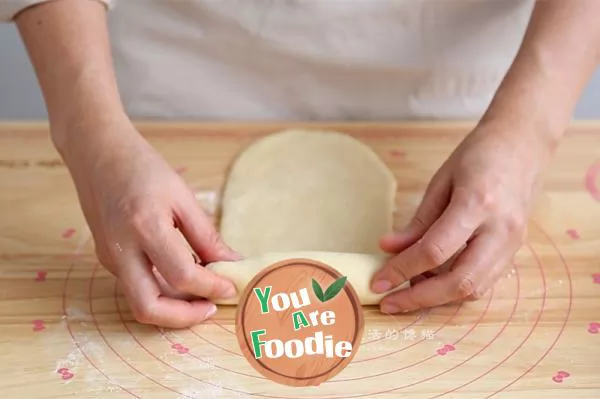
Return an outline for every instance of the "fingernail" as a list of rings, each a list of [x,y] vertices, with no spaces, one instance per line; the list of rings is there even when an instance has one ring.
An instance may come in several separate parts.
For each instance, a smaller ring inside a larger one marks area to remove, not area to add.
[[[205,317],[207,319],[211,317],[216,314],[217,310],[217,306],[213,304],[212,304],[210,308],[208,310]]]
[[[400,309],[397,305],[393,304],[383,304],[381,308],[381,312],[387,314],[394,314],[399,312],[401,310]]]
[[[388,291],[392,288],[392,283],[386,280],[379,280],[374,283],[372,288],[375,293],[382,293]]]
[[[237,295],[237,290],[235,286],[236,285],[231,284],[228,289],[224,292],[224,298],[231,298]]]

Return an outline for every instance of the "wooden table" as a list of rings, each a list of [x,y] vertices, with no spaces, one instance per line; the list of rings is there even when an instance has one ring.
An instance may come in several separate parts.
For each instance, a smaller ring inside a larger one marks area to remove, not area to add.
[[[272,383],[259,376],[240,355],[234,333],[234,310],[225,310],[212,322],[186,330],[172,331],[135,324],[110,275],[99,266],[70,178],[51,145],[45,125],[9,124],[0,125],[0,224],[0,397],[5,398],[157,398],[274,397],[455,398],[600,398],[600,323],[600,295],[600,124],[588,123],[574,126],[565,139],[548,171],[545,191],[532,216],[528,242],[518,254],[516,265],[482,301],[396,317],[379,315],[376,309],[366,308],[364,341],[355,359],[341,374],[318,388],[292,388]],[[324,126],[346,132],[370,144],[398,176],[398,223],[406,222],[432,174],[467,131],[469,124],[336,124]],[[283,125],[248,125],[140,124],[140,129],[182,174],[208,208],[223,180],[226,167],[243,147],[257,137],[281,129]],[[436,352],[445,346],[450,349],[443,356]]]

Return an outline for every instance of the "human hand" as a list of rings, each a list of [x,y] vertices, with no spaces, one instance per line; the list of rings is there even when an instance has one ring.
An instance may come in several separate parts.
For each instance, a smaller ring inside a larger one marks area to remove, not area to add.
[[[372,290],[378,294],[414,278],[412,287],[391,294],[383,299],[380,306],[383,313],[409,312],[420,308],[428,308],[455,302],[480,298],[493,286],[524,242],[531,205],[539,180],[539,174],[550,154],[550,149],[533,135],[508,133],[501,129],[490,126],[479,126],[461,143],[436,173],[427,188],[423,200],[409,224],[404,230],[382,238],[381,247],[387,252],[397,254],[373,277]]]
[[[238,255],[224,244],[210,221],[201,209],[195,197],[183,180],[127,121],[96,128],[94,132],[85,131],[85,136],[72,142],[64,157],[73,177],[84,214],[92,232],[99,261],[117,278],[135,319],[143,323],[175,328],[181,328],[200,323],[216,312],[216,307],[209,299],[234,296],[237,291],[233,283],[198,264],[193,253],[197,254],[202,262],[239,259]]]

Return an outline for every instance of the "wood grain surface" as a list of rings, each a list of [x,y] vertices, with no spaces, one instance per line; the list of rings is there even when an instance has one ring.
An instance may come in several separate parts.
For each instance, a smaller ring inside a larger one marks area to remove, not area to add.
[[[235,336],[235,308],[223,307],[213,321],[187,330],[168,330],[137,324],[109,274],[99,266],[69,175],[50,143],[46,125],[0,124],[0,386],[1,398],[326,398],[488,398],[600,398],[600,123],[584,123],[572,126],[546,172],[544,190],[531,217],[528,240],[517,256],[516,264],[486,297],[476,302],[398,316],[383,316],[374,308],[364,308],[365,325],[361,347],[355,358],[339,375],[318,387],[287,387],[270,382],[254,370],[241,355]],[[229,163],[251,140],[286,127],[314,127],[335,129],[352,135],[373,147],[398,177],[397,224],[404,225],[417,205],[430,177],[472,126],[466,123],[356,124],[247,124],[139,123],[140,130],[181,174],[207,209],[214,208]]]

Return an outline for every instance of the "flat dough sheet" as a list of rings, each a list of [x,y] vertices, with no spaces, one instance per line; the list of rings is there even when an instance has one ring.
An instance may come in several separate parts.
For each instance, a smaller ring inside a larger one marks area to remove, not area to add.
[[[319,131],[287,130],[258,140],[243,152],[232,167],[223,196],[220,232],[225,242],[243,256],[245,260],[234,262],[217,262],[206,266],[231,280],[237,285],[238,297],[217,301],[218,304],[236,304],[242,291],[254,276],[261,270],[280,260],[296,258],[307,258],[328,264],[347,276],[363,305],[377,304],[384,295],[371,293],[369,286],[372,277],[388,258],[379,248],[379,238],[392,229],[396,187],[396,182],[393,175],[372,149],[349,136],[337,132]],[[404,288],[405,284],[391,291]]]
[[[319,251],[369,253],[380,253],[379,240],[381,236],[392,229],[396,182],[393,175],[372,149],[347,135],[335,132],[288,130],[259,140],[242,153],[231,170],[224,193],[220,231],[226,243],[245,257],[259,256],[269,252],[304,251]]]

